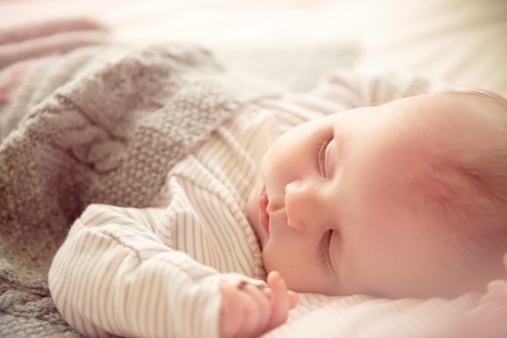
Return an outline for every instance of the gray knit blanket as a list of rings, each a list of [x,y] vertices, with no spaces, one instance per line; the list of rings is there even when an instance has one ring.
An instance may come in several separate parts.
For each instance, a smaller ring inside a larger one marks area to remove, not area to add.
[[[90,203],[104,203],[122,206],[145,207],[159,191],[170,168],[234,113],[242,104],[268,94],[268,90],[225,70],[208,51],[191,45],[171,44],[131,49],[125,46],[114,46],[107,42],[107,35],[97,25],[82,20],[47,24],[22,31],[0,32],[0,337],[59,336],[80,336],[68,326],[58,313],[51,299],[47,284],[47,274],[52,257],[64,239],[71,224]]]

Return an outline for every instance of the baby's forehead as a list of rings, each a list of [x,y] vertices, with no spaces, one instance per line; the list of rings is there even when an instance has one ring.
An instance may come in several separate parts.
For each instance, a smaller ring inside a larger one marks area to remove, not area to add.
[[[406,133],[412,141],[423,141],[429,150],[441,150],[440,156],[452,156],[443,150],[456,151],[466,147],[471,151],[479,145],[490,142],[492,137],[500,137],[503,133],[507,119],[499,114],[493,114],[487,103],[473,97],[464,95],[440,93],[436,94],[423,95],[398,101],[397,105],[399,118],[404,120],[403,124],[406,128]],[[412,144],[407,142],[408,147]]]
[[[493,127],[499,123],[506,123],[505,113],[507,106],[503,98],[493,99],[488,96],[464,92],[443,92],[416,96],[403,99],[398,101],[403,114],[418,121],[424,121],[435,127],[444,126],[452,126],[464,128]]]
[[[393,119],[400,127],[388,131],[394,141],[387,151],[395,150],[398,161],[392,164],[397,172],[401,166],[407,172],[407,182],[411,182],[410,189],[425,189],[429,186],[434,188],[443,187],[459,187],[462,182],[458,179],[463,175],[461,163],[465,163],[463,156],[473,157],[483,152],[490,140],[492,134],[490,122],[486,121],[462,101],[440,95],[426,95],[398,101],[389,109],[395,114]],[[442,191],[445,195],[450,196],[450,191]],[[412,184],[416,180],[421,184]]]

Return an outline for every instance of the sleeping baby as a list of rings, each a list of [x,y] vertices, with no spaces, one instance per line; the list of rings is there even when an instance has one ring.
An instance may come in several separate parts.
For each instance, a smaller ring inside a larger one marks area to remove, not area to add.
[[[482,291],[486,282],[503,277],[502,256],[507,246],[507,233],[504,228],[507,217],[507,101],[495,94],[480,92],[444,92],[416,96],[428,88],[418,88],[417,82],[394,83],[336,73],[309,94],[262,100],[242,108],[234,118],[214,132],[208,141],[169,171],[165,184],[149,208],[141,209],[92,204],[73,225],[53,261],[49,274],[49,285],[55,304],[68,323],[87,336],[192,337],[255,337],[286,322],[289,311],[297,305],[297,292],[341,295],[365,294],[393,298],[455,297],[470,290]]]

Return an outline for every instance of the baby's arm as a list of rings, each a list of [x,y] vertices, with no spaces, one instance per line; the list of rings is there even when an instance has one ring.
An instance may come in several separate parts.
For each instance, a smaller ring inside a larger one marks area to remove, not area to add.
[[[326,115],[367,106],[380,105],[400,98],[448,89],[445,84],[422,77],[408,76],[386,71],[380,72],[364,71],[341,68],[336,68],[322,76],[316,88],[304,94],[286,94],[279,98],[267,98],[258,102],[261,106],[270,110],[285,124],[291,126]]]
[[[72,227],[67,238],[54,257],[49,273],[49,285],[52,297],[60,313],[77,330],[87,336],[101,336],[116,335],[130,337],[218,337],[220,333],[220,317],[221,297],[218,284],[224,280],[233,285],[246,281],[262,285],[262,281],[251,280],[238,274],[221,274],[217,271],[196,261],[185,253],[172,249],[163,242],[157,233],[157,225],[166,210],[156,208],[142,209],[123,208],[104,205],[91,205]]]
[[[296,306],[298,301],[297,294],[288,290],[285,282],[277,272],[271,272],[268,277],[268,288],[260,289],[257,287],[247,284],[242,284],[238,287],[232,286],[226,282],[220,284],[220,290],[222,297],[222,301],[220,327],[220,335],[222,338],[239,337],[256,337],[284,323],[287,319],[288,311]]]
[[[318,97],[331,103],[340,104],[344,107],[340,110],[352,109],[367,106],[371,106],[380,105],[388,102],[406,97],[444,90],[450,89],[449,85],[436,79],[410,74],[398,73],[394,71],[385,70],[379,71],[368,70],[364,71],[359,69],[352,70],[344,68],[337,68],[325,74],[321,79],[317,88],[307,94]],[[336,112],[336,108],[330,112]]]

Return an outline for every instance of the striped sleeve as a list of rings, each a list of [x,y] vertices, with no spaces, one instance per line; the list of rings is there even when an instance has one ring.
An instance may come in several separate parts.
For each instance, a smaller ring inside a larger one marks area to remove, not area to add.
[[[67,322],[80,332],[88,336],[99,337],[114,335],[133,337],[218,337],[220,297],[217,292],[219,279],[227,279],[233,283],[241,278],[234,274],[219,274],[216,270],[198,263],[185,253],[170,249],[157,237],[147,219],[156,219],[157,215],[147,216],[145,209],[122,208],[104,205],[91,205],[72,227],[67,238],[55,256],[49,272],[49,285],[53,299],[59,311]],[[151,209],[152,213],[163,212],[163,209]]]
[[[424,77],[406,76],[392,72],[370,72],[352,71],[345,69],[338,68],[330,71],[323,76],[315,89],[303,94],[286,94],[282,98],[262,100],[261,105],[265,108],[272,109],[280,120],[290,126],[324,115],[361,107],[379,105],[387,102],[405,97],[423,94],[449,88],[447,84],[438,82]]]
[[[374,72],[370,71],[366,72],[357,71],[353,72],[345,69],[334,69],[323,76],[317,88],[309,93],[309,96],[317,97],[324,102],[338,104],[342,106],[341,110],[359,108],[357,107],[380,105],[396,99],[432,92],[446,86],[444,84],[432,81],[428,78],[415,76],[409,76],[387,71],[379,72]]]

